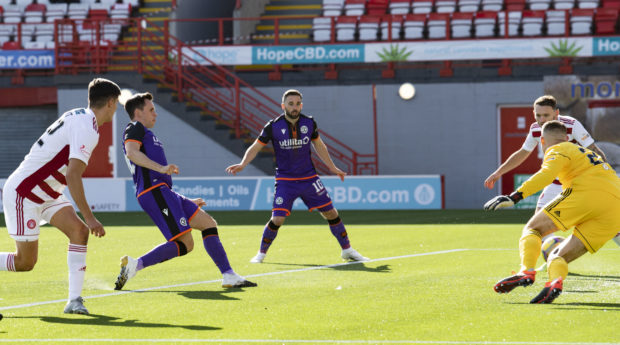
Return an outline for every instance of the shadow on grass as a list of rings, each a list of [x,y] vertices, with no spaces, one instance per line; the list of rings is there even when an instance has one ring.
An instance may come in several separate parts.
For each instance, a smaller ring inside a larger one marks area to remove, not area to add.
[[[284,266],[304,267],[318,267],[323,266],[325,265],[313,264],[304,264],[286,263],[274,262],[264,261],[263,264],[277,265]]]
[[[353,263],[355,264],[342,265],[327,267],[334,270],[343,271],[361,271],[366,272],[383,273],[387,273],[391,272],[390,265],[382,265],[375,267],[368,267],[361,263]]]
[[[206,290],[200,291],[166,291],[168,290],[160,291],[152,291],[155,292],[165,292],[176,293],[181,296],[191,299],[210,300],[239,300],[241,299],[232,296],[228,296],[227,294],[241,292],[244,290],[241,288],[230,288],[225,290],[213,291]]]
[[[121,318],[103,315],[91,314],[90,315],[70,316],[65,317],[43,316],[10,317],[13,319],[39,319],[44,322],[59,324],[90,326],[106,326],[123,327],[146,328],[180,328],[190,330],[206,331],[207,330],[220,330],[223,328],[198,325],[178,325],[163,323],[158,323],[142,322],[138,320],[122,320]]]
[[[599,275],[590,275],[575,273],[568,273],[568,276],[572,277],[585,278],[584,280],[588,279],[589,280],[605,280],[616,281],[620,282],[620,276]]]
[[[298,264],[290,263],[268,262],[263,262],[266,264],[285,266],[304,267],[315,267],[319,268],[339,270],[344,271],[359,271],[372,272],[385,273],[390,272],[390,265],[382,265],[374,268],[365,266],[363,262],[354,262],[339,264],[328,265],[316,264]]]

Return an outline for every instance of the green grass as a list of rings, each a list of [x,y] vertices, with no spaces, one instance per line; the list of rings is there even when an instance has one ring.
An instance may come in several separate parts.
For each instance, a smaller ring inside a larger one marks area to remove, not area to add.
[[[0,343],[15,343],[17,339],[50,339],[36,344],[80,343],[79,339],[91,339],[88,344],[109,343],[134,344],[157,343],[286,343],[303,340],[307,343],[346,341],[356,343],[505,343],[617,343],[620,306],[620,248],[610,242],[596,255],[586,255],[570,265],[571,274],[565,283],[565,292],[551,305],[531,305],[527,303],[542,287],[547,274],[539,274],[533,287],[516,289],[508,295],[498,295],[491,290],[494,283],[518,267],[517,241],[528,212],[503,213],[507,219],[516,219],[503,224],[475,211],[434,211],[430,212],[376,212],[342,213],[354,247],[367,256],[379,260],[363,264],[335,265],[341,263],[338,245],[319,216],[297,213],[283,226],[263,265],[247,262],[255,254],[268,213],[214,213],[220,224],[220,234],[234,270],[259,284],[258,288],[222,289],[218,280],[222,277],[199,243],[189,255],[145,269],[126,284],[127,291],[143,289],[148,291],[114,294],[113,283],[118,273],[118,258],[125,254],[139,256],[161,242],[163,238],[154,226],[106,226],[107,237],[90,239],[84,295],[91,316],[63,315],[64,301],[33,306],[5,309],[17,305],[66,299],[66,240],[60,232],[50,227],[42,228],[39,261],[34,271],[25,273],[0,272],[0,311],[5,315],[0,324]],[[12,250],[13,242],[5,233],[0,238],[0,251]],[[389,220],[359,224],[362,218],[382,218],[381,213]],[[108,215],[119,223],[132,222],[121,215]],[[250,218],[253,225],[244,224]],[[440,253],[456,249],[466,250]]]

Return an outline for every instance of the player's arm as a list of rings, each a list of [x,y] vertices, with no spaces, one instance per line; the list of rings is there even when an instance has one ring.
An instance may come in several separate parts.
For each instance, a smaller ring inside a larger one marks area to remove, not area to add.
[[[494,187],[496,181],[504,174],[510,171],[519,166],[528,158],[532,151],[528,151],[522,147],[518,150],[513,153],[499,168],[495,171],[485,180],[484,184],[486,188],[491,189]]]
[[[257,139],[245,152],[241,162],[237,164],[232,165],[226,168],[226,172],[235,175],[243,170],[246,166],[252,162],[260,151],[266,144]]]
[[[82,178],[82,176],[87,166],[84,162],[76,158],[71,158],[69,161],[66,174],[67,185],[71,195],[75,203],[83,217],[92,234],[98,237],[101,237],[105,235],[105,231],[101,223],[96,219],[89,206],[85,196]]]
[[[125,149],[127,158],[136,165],[155,171],[165,174],[171,175],[172,174],[178,174],[179,172],[178,167],[174,164],[169,164],[164,166],[152,160],[142,152],[140,150],[141,143],[131,140],[127,140],[125,143]]]
[[[591,145],[587,147],[590,150],[594,152],[600,156],[606,163],[607,161],[607,159],[604,153],[603,152],[596,144],[592,143]]]
[[[336,167],[332,160],[330,156],[327,148],[320,136],[312,141],[313,146],[320,159],[326,164],[331,173],[335,174],[339,176],[342,181],[347,174],[347,173],[343,171]]]
[[[517,203],[521,200],[535,193],[551,183],[556,177],[562,168],[567,164],[568,158],[560,153],[551,153],[544,156],[544,161],[541,168],[537,173],[533,175],[518,188],[514,192],[509,195],[499,195],[488,201],[484,206],[484,210],[497,210],[503,208],[510,207]]]

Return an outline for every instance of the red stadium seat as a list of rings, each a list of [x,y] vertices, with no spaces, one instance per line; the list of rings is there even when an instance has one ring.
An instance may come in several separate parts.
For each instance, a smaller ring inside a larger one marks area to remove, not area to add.
[[[602,8],[609,8],[620,9],[620,0],[603,0]]]
[[[507,12],[508,11],[523,11],[525,8],[525,0],[506,0],[505,2]]]
[[[21,48],[21,46],[19,42],[13,41],[7,41],[2,44],[2,49],[5,50],[20,50]]]
[[[616,28],[619,16],[618,9],[612,8],[597,8],[594,21],[595,23],[595,34],[613,34],[616,32]]]
[[[366,13],[371,16],[380,16],[385,14],[387,10],[389,4],[389,0],[369,0],[366,5]]]

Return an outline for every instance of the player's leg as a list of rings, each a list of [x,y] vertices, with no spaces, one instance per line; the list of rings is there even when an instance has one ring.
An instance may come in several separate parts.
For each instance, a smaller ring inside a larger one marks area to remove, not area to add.
[[[290,215],[290,211],[295,200],[299,195],[298,187],[299,183],[287,181],[277,181],[275,186],[273,206],[272,207],[272,216],[269,222],[265,225],[261,239],[260,247],[258,253],[249,261],[252,263],[262,263],[270,247],[277,236],[280,227],[284,224],[286,217]]]
[[[342,249],[341,254],[342,259],[349,261],[369,261],[370,259],[362,255],[353,248],[351,247],[347,231],[336,209],[330,204],[325,208],[332,208],[321,212],[322,217],[327,220],[332,234],[337,240]]]
[[[563,241],[557,249],[553,251],[547,261],[549,280],[541,292],[530,303],[550,303],[561,294],[564,280],[568,274],[568,264],[583,255],[587,251],[593,254],[597,251],[616,234],[617,230],[620,226],[620,201],[613,195],[606,192],[594,191],[584,191],[574,192],[567,190],[563,194],[564,199],[549,204],[541,213],[547,214],[559,228],[564,230],[574,226],[573,234]]]
[[[40,215],[38,210],[39,206],[20,196],[18,196],[14,188],[7,181],[2,194],[3,208],[6,226],[9,234],[16,242],[16,252],[0,252],[0,271],[29,271],[33,269],[37,261],[38,255],[38,243],[39,229],[38,220]]]
[[[267,252],[273,242],[277,236],[279,229],[283,224],[286,218],[285,216],[277,216],[276,214],[284,213],[284,211],[279,211],[273,210],[272,217],[269,221],[264,228],[259,251],[250,261],[252,263],[261,263],[263,262]]]
[[[517,274],[504,278],[494,285],[494,290],[499,293],[507,293],[519,286],[528,286],[534,283],[536,274],[535,267],[537,261],[540,254],[542,242],[540,238],[558,230],[557,226],[549,217],[545,212],[539,212],[532,216],[524,228],[519,243],[519,250],[521,261],[520,271]]]
[[[86,261],[87,247],[89,232],[88,226],[78,217],[73,207],[62,203],[57,203],[55,207],[47,208],[45,217],[51,225],[57,228],[69,238],[69,243],[67,255],[68,275],[69,282],[68,301],[64,311],[65,313],[88,314],[88,310],[84,306],[81,296],[83,287],[86,269]]]
[[[249,281],[236,273],[232,269],[228,259],[227,254],[220,240],[216,221],[209,215],[190,201],[186,199],[183,203],[185,209],[187,213],[194,211],[193,215],[190,219],[190,227],[201,230],[202,234],[204,248],[222,274],[223,278],[222,287],[229,288],[254,287],[258,285]]]
[[[558,247],[551,254],[548,259],[548,270],[549,280],[539,294],[530,301],[530,303],[550,303],[561,294],[563,287],[563,282],[566,278],[568,274],[568,264],[587,252],[586,248],[582,242],[578,237],[571,235],[566,240],[562,241]]]
[[[368,261],[369,259],[363,256],[351,247],[347,231],[337,211],[334,207],[331,199],[327,191],[319,177],[304,181],[305,187],[301,191],[301,198],[310,211],[317,209],[321,214],[323,218],[327,220],[331,232],[338,242],[341,247],[341,256],[344,260],[351,261]]]
[[[148,252],[136,259],[128,255],[121,257],[121,270],[115,283],[115,289],[119,290],[142,269],[167,261],[176,257],[185,255],[193,249],[193,240],[191,236],[191,228],[188,221],[188,217],[186,217],[177,194],[166,187],[160,187],[153,190],[140,196],[138,200],[142,208],[151,218],[167,241],[157,246]]]

